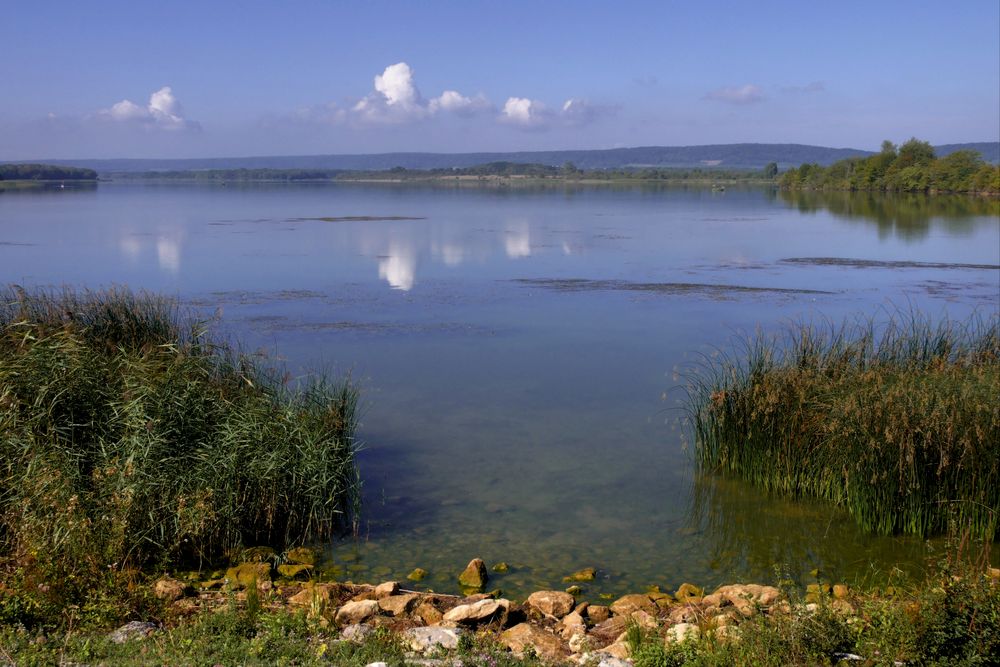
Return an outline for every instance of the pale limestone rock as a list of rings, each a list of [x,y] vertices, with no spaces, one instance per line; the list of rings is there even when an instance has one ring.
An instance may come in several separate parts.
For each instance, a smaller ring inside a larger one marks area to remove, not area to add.
[[[531,594],[527,599],[526,604],[544,614],[560,618],[566,616],[573,609],[575,602],[571,594],[563,592],[562,591],[538,591]]]
[[[627,615],[635,611],[641,610],[655,614],[657,609],[655,605],[648,595],[644,594],[629,594],[618,598],[615,602],[610,605],[610,611],[616,615]]]
[[[443,617],[443,622],[454,624],[476,624],[489,620],[499,613],[506,612],[509,608],[509,601],[505,599],[496,600],[492,599],[483,599],[471,604],[459,605],[445,613]]]
[[[535,625],[528,623],[521,623],[501,633],[501,642],[509,648],[519,658],[524,656],[525,649],[532,647],[537,655],[543,659],[554,662],[564,660],[570,653],[568,646],[563,640]]]
[[[700,629],[697,625],[689,623],[681,623],[671,627],[667,630],[665,642],[669,643],[679,643],[689,639],[696,640],[700,637]]]
[[[378,602],[374,600],[363,600],[359,601],[351,601],[344,604],[336,613],[335,620],[340,625],[347,625],[360,623],[378,614],[379,610]]]
[[[399,583],[394,581],[389,581],[380,584],[374,588],[375,599],[379,599],[395,595],[399,590]]]
[[[403,616],[409,612],[421,597],[419,594],[409,593],[410,594],[394,595],[380,598],[377,602],[381,611],[391,616]]]
[[[434,627],[417,627],[405,631],[401,634],[412,650],[422,653],[426,653],[433,650],[452,650],[457,649],[461,631],[457,629]]]

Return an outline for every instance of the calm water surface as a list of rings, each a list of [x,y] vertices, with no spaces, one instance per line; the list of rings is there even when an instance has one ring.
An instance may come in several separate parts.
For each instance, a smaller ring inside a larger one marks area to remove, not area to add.
[[[601,577],[586,591],[590,597],[688,581],[708,585],[740,579],[774,581],[776,568],[799,578],[818,567],[834,579],[880,581],[894,565],[911,570],[927,556],[921,540],[864,536],[844,514],[826,504],[769,498],[737,482],[697,478],[679,421],[684,371],[741,332],[775,328],[791,320],[876,315],[893,304],[961,318],[974,309],[992,315],[1000,304],[1000,214],[997,202],[846,195],[780,195],[766,190],[594,189],[499,190],[345,185],[208,186],[103,183],[86,191],[0,193],[0,282],[26,285],[94,287],[123,284],[171,293],[205,312],[221,314],[221,326],[299,372],[351,372],[364,390],[362,471],[366,505],[360,538],[331,544],[329,556],[345,577],[402,578],[417,565],[432,572],[423,585],[452,591],[457,572],[474,556],[511,564],[511,573],[493,578],[509,595],[560,584],[561,577],[580,567],[598,567]],[[410,217],[406,220],[320,221],[315,217]],[[930,266],[926,263],[986,265],[993,268]]]

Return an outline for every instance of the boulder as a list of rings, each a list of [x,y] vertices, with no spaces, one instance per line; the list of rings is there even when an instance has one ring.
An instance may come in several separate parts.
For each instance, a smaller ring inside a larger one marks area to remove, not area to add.
[[[607,620],[610,616],[610,611],[607,606],[601,605],[589,605],[586,610],[588,619],[594,624],[597,624]]]
[[[313,568],[313,565],[303,564],[294,564],[286,563],[277,566],[278,574],[289,579],[293,579],[302,574],[308,575]]]
[[[837,584],[832,587],[832,593],[834,598],[839,599],[845,599],[849,597],[850,593],[848,586],[844,584]]]
[[[488,574],[484,563],[482,559],[476,558],[469,562],[466,568],[459,576],[459,582],[462,587],[473,589],[483,589],[488,581]]]
[[[459,605],[445,613],[442,620],[447,623],[456,624],[473,625],[486,622],[508,611],[510,603],[505,599],[496,600],[492,599],[484,599],[470,604]]]
[[[341,639],[357,643],[363,643],[367,637],[373,633],[375,629],[373,626],[366,624],[352,624],[343,628],[341,632]]]
[[[443,615],[441,611],[429,601],[424,601],[413,610],[412,615],[422,621],[425,625],[429,626],[439,624],[443,619]]]
[[[561,618],[571,612],[575,603],[573,596],[569,593],[557,591],[536,591],[527,598],[526,604],[530,607],[537,610],[542,613],[557,618]]]
[[[537,626],[529,623],[521,623],[501,633],[500,642],[508,647],[516,657],[523,658],[527,648],[533,649],[535,654],[544,660],[554,662],[564,660],[570,653],[568,645],[561,639]]]
[[[317,556],[316,551],[308,547],[297,547],[288,551],[285,556],[287,562],[295,564],[301,564],[315,566],[317,562]]]
[[[373,600],[364,600],[347,602],[337,610],[335,618],[336,622],[340,625],[358,624],[378,614],[379,610],[379,603]]]
[[[437,627],[418,627],[403,631],[402,636],[412,650],[422,653],[438,650],[457,650],[461,630]]]
[[[234,567],[229,568],[225,574],[225,579],[227,579],[231,588],[246,588],[254,584],[259,587],[266,588],[265,583],[269,585],[271,580],[271,565],[267,562],[246,562]]]
[[[613,642],[626,630],[627,624],[625,617],[621,616],[615,616],[595,625],[591,630],[589,634],[599,645],[606,645]]]
[[[648,595],[644,594],[629,594],[619,598],[610,605],[610,611],[616,615],[627,615],[640,610],[655,614],[657,609],[655,605]]]
[[[596,576],[596,572],[595,568],[589,567],[577,571],[563,578],[563,582],[568,583],[593,581]]]
[[[169,602],[175,601],[185,596],[189,586],[177,580],[169,577],[164,577],[155,582],[153,589],[154,595],[159,599]]]
[[[394,581],[389,581],[377,585],[374,590],[375,598],[378,599],[394,595],[399,591],[399,583]]]
[[[696,602],[701,600],[704,595],[704,589],[701,588],[689,583],[683,583],[678,589],[674,595],[674,596],[678,602]]]
[[[393,595],[381,598],[377,601],[381,611],[391,616],[402,616],[408,613],[414,606],[420,598],[420,594],[412,594]]]

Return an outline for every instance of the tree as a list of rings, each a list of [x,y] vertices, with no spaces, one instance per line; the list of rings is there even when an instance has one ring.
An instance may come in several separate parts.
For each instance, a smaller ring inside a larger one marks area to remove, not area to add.
[[[764,174],[765,178],[772,179],[776,177],[778,172],[778,165],[774,162],[770,162],[765,166],[764,170]]]

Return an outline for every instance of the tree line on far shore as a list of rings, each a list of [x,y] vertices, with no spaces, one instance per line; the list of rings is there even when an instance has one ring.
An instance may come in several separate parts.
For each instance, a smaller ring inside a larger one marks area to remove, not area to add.
[[[898,147],[889,140],[883,142],[879,153],[866,157],[841,160],[827,167],[816,164],[805,164],[787,171],[779,179],[780,187],[793,190],[838,190],[900,192],[1000,194],[1000,167],[986,162],[977,151],[960,150],[940,158],[936,157],[933,147],[927,142],[912,138]]]
[[[97,180],[97,172],[91,169],[64,166],[40,164],[0,164],[0,180]]]

